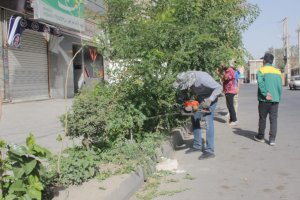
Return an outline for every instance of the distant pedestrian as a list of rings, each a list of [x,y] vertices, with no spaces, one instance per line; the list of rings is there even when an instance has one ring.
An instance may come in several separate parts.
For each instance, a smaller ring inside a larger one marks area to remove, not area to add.
[[[263,61],[263,66],[259,70],[257,74],[258,86],[258,99],[259,103],[258,107],[259,117],[259,121],[258,134],[254,136],[254,140],[261,142],[265,142],[264,138],[266,126],[266,120],[268,114],[269,116],[270,123],[269,140],[269,144],[274,147],[277,133],[277,125],[278,111],[279,103],[281,99],[282,87],[282,81],[281,74],[280,70],[272,66],[273,61],[275,56],[269,53],[265,53],[264,57],[262,57]]]
[[[237,117],[238,105],[238,100],[240,88],[241,81],[240,80],[240,72],[237,67],[233,67],[233,68],[235,71],[235,82],[236,94],[234,95],[234,99],[233,101],[234,107],[236,114]],[[226,118],[229,118],[230,116],[229,111],[226,115]]]
[[[238,100],[240,88],[241,83],[240,78],[240,72],[236,66],[235,69],[235,83],[236,93],[234,97],[234,107],[236,114],[237,117],[238,107]]]
[[[197,101],[201,103],[200,106],[205,109],[209,109],[210,112],[204,114],[197,112],[191,117],[194,137],[194,141],[193,148],[190,149],[189,152],[196,151],[200,151],[204,150],[203,154],[199,158],[200,160],[215,157],[214,150],[214,112],[217,105],[218,97],[222,91],[222,86],[213,79],[208,73],[201,71],[186,71],[178,74],[176,81],[173,86],[183,92],[190,89],[192,93]],[[206,146],[205,149],[202,145],[202,138],[200,121],[201,117],[204,117],[206,125]]]
[[[226,103],[229,113],[229,125],[234,126],[236,126],[238,122],[237,123],[237,118],[234,106],[234,96],[236,95],[235,80],[235,72],[231,65],[228,66],[228,67],[225,65],[220,66],[223,68],[223,79],[222,77],[223,83],[223,89],[226,99]]]

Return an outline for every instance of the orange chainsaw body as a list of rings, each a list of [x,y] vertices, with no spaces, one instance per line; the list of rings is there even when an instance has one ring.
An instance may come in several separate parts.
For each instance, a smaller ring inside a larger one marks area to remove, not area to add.
[[[199,102],[194,100],[192,100],[184,102],[184,107],[190,107],[199,106]]]

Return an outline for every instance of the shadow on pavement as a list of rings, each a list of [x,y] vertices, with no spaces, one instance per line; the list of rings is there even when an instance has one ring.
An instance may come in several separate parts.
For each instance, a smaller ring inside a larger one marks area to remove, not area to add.
[[[184,140],[184,144],[180,146],[178,146],[174,149],[177,151],[181,150],[185,150],[186,149],[187,150],[193,147],[193,139],[188,139],[190,140]]]
[[[217,109],[216,113],[215,111],[214,120],[215,120],[221,123],[227,123],[227,119],[226,114],[227,116],[228,112],[226,109],[222,109],[221,108]]]
[[[219,122],[222,123],[227,123],[227,121],[221,117],[214,117],[214,120]]]
[[[229,111],[218,111],[220,112],[216,112],[220,115],[224,116],[229,113],[227,112]]]
[[[254,140],[253,138],[255,137],[253,136],[257,134],[257,132],[246,130],[244,130],[240,128],[234,128],[233,131],[234,134],[245,137],[249,139]]]

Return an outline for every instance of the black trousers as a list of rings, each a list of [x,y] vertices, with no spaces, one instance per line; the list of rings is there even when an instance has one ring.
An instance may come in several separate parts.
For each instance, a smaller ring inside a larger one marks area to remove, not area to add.
[[[234,122],[237,121],[236,113],[234,107],[234,98],[235,94],[233,94],[227,93],[229,94],[225,94],[226,98],[226,103],[230,116],[230,122]]]
[[[270,126],[269,139],[275,140],[277,132],[277,125],[278,111],[279,103],[275,102],[259,102],[258,108],[259,116],[259,120],[258,137],[262,139],[264,138],[266,126],[266,119],[268,114],[269,114]]]

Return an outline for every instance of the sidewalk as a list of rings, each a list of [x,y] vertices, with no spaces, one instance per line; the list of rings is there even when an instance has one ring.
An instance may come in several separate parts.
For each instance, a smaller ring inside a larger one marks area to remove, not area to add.
[[[59,117],[71,107],[73,99],[69,99],[65,100],[61,99],[53,99],[49,100],[15,103],[9,103],[3,104],[3,115],[0,124],[0,138],[6,141],[22,145],[26,143],[26,137],[31,133],[33,133],[38,144],[49,149],[54,153],[58,153],[61,148],[61,143],[56,140],[57,136],[60,134],[64,134],[64,129],[59,119]],[[68,199],[77,200],[88,199],[95,200],[93,199],[113,200],[128,199],[140,188],[144,181],[143,171],[139,170],[130,174],[126,174],[112,177],[104,181],[100,182],[96,180],[91,180],[79,186],[72,186],[59,192],[59,196],[57,196],[53,199]],[[162,150],[162,154],[169,155],[173,152],[172,147],[166,144]],[[72,141],[68,141],[68,145],[72,145]]]
[[[60,142],[56,141],[57,136],[64,133],[64,130],[59,120],[59,118],[67,109],[71,107],[73,99],[62,100],[56,99],[52,100],[37,101],[9,104],[3,104],[3,117],[0,122],[0,137],[8,142],[11,142],[19,144],[24,144],[29,133],[33,133],[35,136],[38,144],[49,149],[55,153],[59,151],[61,147]],[[143,173],[139,171],[131,174],[116,176],[113,177],[100,183],[94,180],[87,182],[80,186],[73,186],[60,192],[60,195],[54,199],[80,199],[84,198],[89,199],[96,199],[100,197],[100,199],[109,200],[129,199],[143,184]],[[192,135],[187,134],[185,139],[192,140]],[[224,108],[219,106],[217,112],[223,112]],[[220,114],[216,114],[216,119],[221,118]],[[105,188],[105,190],[98,189],[100,188]]]
[[[60,142],[56,141],[57,136],[64,133],[64,129],[59,120],[59,118],[67,109],[71,107],[73,99],[69,99],[65,100],[61,99],[50,99],[52,100],[34,101],[30,102],[14,103],[7,103],[3,104],[3,112],[2,118],[0,121],[0,138],[8,142],[12,142],[18,144],[25,144],[26,138],[29,134],[29,133],[33,133],[36,138],[38,144],[49,149],[56,154],[60,150],[61,146]],[[69,145],[72,144],[69,140]]]

